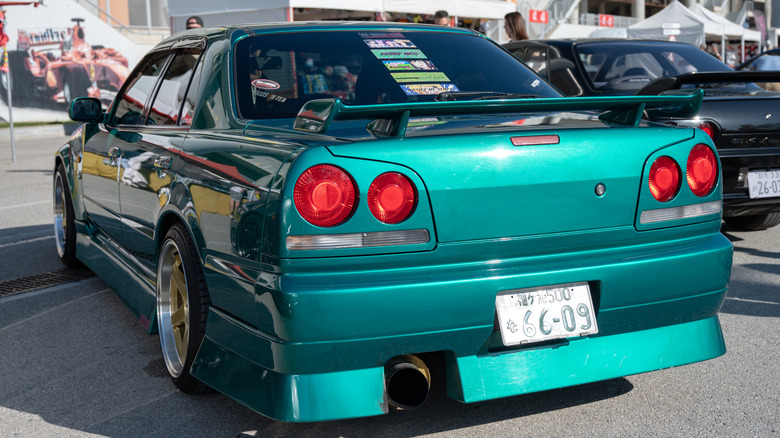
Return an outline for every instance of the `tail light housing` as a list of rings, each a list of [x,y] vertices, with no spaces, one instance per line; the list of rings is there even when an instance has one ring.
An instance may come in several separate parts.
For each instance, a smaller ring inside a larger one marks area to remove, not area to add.
[[[699,124],[699,129],[703,130],[710,138],[714,141],[718,135],[718,129],[716,125],[712,122],[708,121],[704,121]]]
[[[352,214],[356,208],[357,189],[352,177],[342,169],[332,165],[316,165],[303,172],[296,182],[293,193],[294,203],[297,210],[304,219],[315,226],[326,227],[333,227],[346,221]]]
[[[674,198],[677,194],[680,188],[681,172],[680,168],[674,160],[667,156],[661,156],[655,160],[651,166],[648,179],[649,188],[653,197],[660,202],[666,202]]]
[[[687,162],[686,176],[689,187],[696,196],[703,197],[710,194],[716,183],[718,176],[718,164],[716,156],[713,150],[708,146],[704,144],[696,144],[689,154]]]
[[[413,183],[405,176],[396,172],[388,172],[380,175],[371,183],[367,192],[366,196],[369,209],[375,218],[384,223],[391,224],[401,223],[405,220],[413,213],[416,206],[418,197],[416,189]]]

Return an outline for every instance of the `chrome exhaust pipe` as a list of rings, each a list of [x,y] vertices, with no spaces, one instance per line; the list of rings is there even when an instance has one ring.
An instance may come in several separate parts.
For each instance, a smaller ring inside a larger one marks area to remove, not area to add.
[[[430,373],[428,367],[419,357],[412,355],[403,355],[392,358],[385,366],[385,374],[387,398],[390,405],[401,410],[408,410],[420,407],[427,398],[430,388]]]

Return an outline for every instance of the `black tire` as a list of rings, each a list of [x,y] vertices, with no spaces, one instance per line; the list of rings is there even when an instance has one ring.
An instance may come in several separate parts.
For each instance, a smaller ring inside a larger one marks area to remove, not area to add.
[[[765,214],[727,217],[723,219],[729,227],[738,231],[754,231],[763,230],[780,224],[780,212],[774,212]]]
[[[62,78],[63,84],[63,97],[65,101],[65,105],[69,106],[71,101],[75,98],[88,96],[88,90],[90,83],[85,72],[77,70],[71,70],[67,73],[63,72]]]
[[[76,259],[76,237],[75,220],[70,190],[66,173],[64,166],[60,163],[54,173],[53,180],[53,204],[55,241],[60,258],[65,265],[72,268],[80,266],[80,262]]]
[[[208,386],[191,375],[190,369],[196,353],[205,334],[206,318],[210,301],[203,271],[196,248],[186,228],[181,224],[174,224],[168,232],[163,241],[158,261],[157,278],[157,322],[163,358],[172,381],[180,391],[190,394],[201,394],[211,390]]]

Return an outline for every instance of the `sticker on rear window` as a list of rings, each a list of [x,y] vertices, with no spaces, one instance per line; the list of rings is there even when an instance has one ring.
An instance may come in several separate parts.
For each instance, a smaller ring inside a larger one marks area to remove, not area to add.
[[[455,84],[417,84],[399,85],[407,95],[433,95],[446,92],[460,91]]]
[[[267,103],[272,101],[284,103],[288,98],[274,94],[269,93],[256,88],[252,90],[252,104],[257,105],[259,101],[265,100]]]
[[[371,48],[379,49],[380,48],[416,48],[416,45],[407,39],[394,39],[390,40],[380,39],[367,39],[363,41]]]
[[[431,61],[427,60],[392,60],[388,61],[382,61],[387,68],[392,71],[403,71],[426,70],[438,70],[435,66]]]
[[[421,50],[415,49],[374,49],[370,51],[379,59],[428,59]]]
[[[280,85],[276,82],[266,79],[257,79],[252,81],[252,86],[256,88],[261,89],[272,90],[280,88]]]
[[[404,72],[400,73],[391,73],[391,75],[398,83],[417,82],[448,82],[449,78],[442,72]]]
[[[404,38],[404,35],[402,33],[394,32],[382,33],[384,32],[358,32],[359,36],[363,38],[382,38],[391,39]]]

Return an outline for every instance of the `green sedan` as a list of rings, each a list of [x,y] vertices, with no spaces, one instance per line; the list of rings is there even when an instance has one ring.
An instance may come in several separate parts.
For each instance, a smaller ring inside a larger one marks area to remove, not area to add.
[[[449,396],[468,403],[625,376],[710,359],[726,353],[717,313],[727,293],[733,246],[720,232],[722,209],[721,168],[711,140],[702,130],[646,122],[646,114],[694,117],[702,101],[700,89],[653,96],[568,98],[494,42],[471,30],[422,25],[324,22],[267,24],[189,30],[164,40],[140,61],[106,111],[96,99],[81,96],[70,103],[70,118],[84,123],[55,154],[53,180],[55,233],[58,253],[66,265],[86,264],[119,294],[149,333],[159,333],[162,355],[174,386],[189,394],[219,391],[263,415],[283,421],[317,421],[376,415],[421,406],[428,394],[432,373],[444,373]]]

